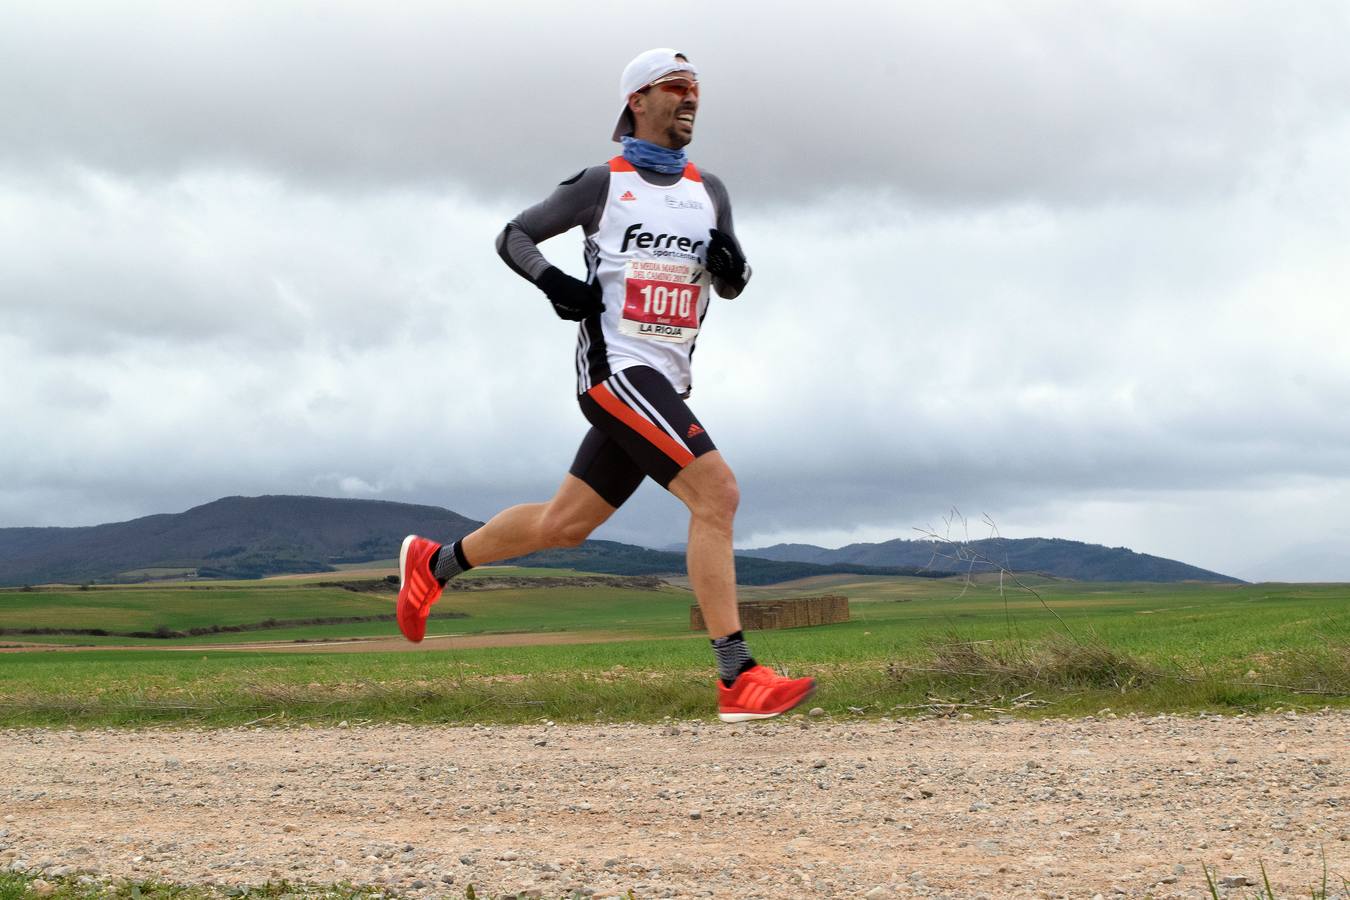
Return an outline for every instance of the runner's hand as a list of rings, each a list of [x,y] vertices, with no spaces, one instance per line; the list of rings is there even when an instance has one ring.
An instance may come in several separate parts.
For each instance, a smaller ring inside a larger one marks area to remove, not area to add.
[[[570,276],[555,267],[551,266],[539,276],[536,284],[548,297],[557,315],[562,319],[572,321],[581,321],[604,310],[599,283],[588,284]]]
[[[726,234],[718,229],[711,229],[705,264],[711,275],[732,286],[738,291],[744,289],[746,282],[746,259],[734,241]]]

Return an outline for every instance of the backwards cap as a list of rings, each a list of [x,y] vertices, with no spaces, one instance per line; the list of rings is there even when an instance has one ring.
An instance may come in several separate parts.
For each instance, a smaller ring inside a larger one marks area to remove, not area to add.
[[[678,52],[670,48],[656,48],[641,53],[626,65],[620,80],[620,97],[621,109],[612,136],[613,141],[618,142],[621,137],[632,134],[633,125],[628,108],[629,96],[664,75],[679,71],[688,72],[697,79],[697,70]]]

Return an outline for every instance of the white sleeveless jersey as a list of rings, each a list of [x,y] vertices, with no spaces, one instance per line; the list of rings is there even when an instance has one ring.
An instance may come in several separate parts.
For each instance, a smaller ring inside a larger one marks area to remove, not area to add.
[[[687,165],[680,181],[668,187],[652,186],[622,156],[611,159],[607,199],[596,231],[587,237],[585,247],[589,280],[599,279],[605,310],[580,324],[577,352],[578,394],[628,367],[646,364],[664,375],[679,394],[690,391],[690,358],[710,300],[711,280],[704,266],[710,229],[716,227],[716,210],[693,163]]]

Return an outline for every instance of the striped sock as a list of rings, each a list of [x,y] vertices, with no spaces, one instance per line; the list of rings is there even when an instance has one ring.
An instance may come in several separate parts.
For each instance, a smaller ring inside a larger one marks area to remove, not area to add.
[[[457,540],[448,548],[450,552],[446,552],[447,547],[443,546],[435,553],[428,562],[434,576],[443,587],[449,579],[472,568],[463,553],[461,542]]]
[[[739,631],[710,641],[716,656],[720,679],[728,688],[742,672],[756,665],[744,640],[743,631]]]

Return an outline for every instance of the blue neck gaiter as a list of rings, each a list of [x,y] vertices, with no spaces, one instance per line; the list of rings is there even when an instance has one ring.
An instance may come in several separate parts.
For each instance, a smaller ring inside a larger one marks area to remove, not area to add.
[[[623,158],[636,167],[650,169],[665,174],[680,174],[689,162],[683,149],[675,150],[629,136],[621,136]]]

